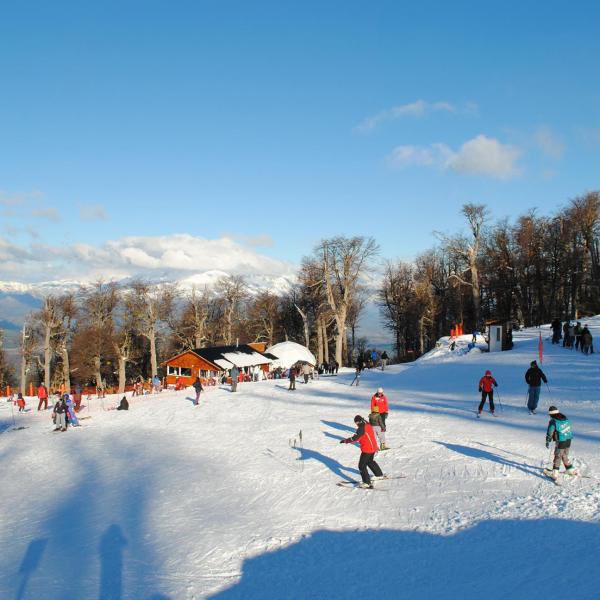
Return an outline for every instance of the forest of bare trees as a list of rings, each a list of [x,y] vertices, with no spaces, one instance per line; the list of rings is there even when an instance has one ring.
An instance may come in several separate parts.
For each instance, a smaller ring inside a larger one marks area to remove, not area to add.
[[[481,329],[486,320],[512,321],[525,326],[535,326],[558,318],[565,320],[600,313],[600,193],[592,192],[571,200],[567,206],[551,216],[542,216],[533,209],[512,222],[505,220],[491,222],[485,205],[465,204],[462,209],[468,235],[438,235],[439,245],[422,253],[412,262],[391,261],[386,264],[378,300],[384,324],[393,334],[399,355],[422,353],[432,347],[438,338],[447,334],[454,324],[463,323],[465,330]]]
[[[85,385],[105,385],[122,391],[133,380],[162,374],[161,363],[178,352],[199,347],[254,342],[275,343],[289,339],[309,346],[319,363],[335,360],[341,365],[349,365],[366,346],[367,338],[358,336],[361,315],[372,297],[377,299],[383,327],[391,334],[398,359],[404,360],[425,352],[456,323],[463,323],[466,331],[481,327],[487,319],[511,320],[527,326],[600,312],[600,193],[592,192],[574,199],[554,215],[544,216],[532,210],[516,219],[492,222],[485,205],[465,204],[461,212],[465,221],[465,234],[435,234],[439,244],[408,262],[380,259],[378,246],[372,238],[338,236],[321,241],[301,262],[296,283],[282,294],[252,288],[241,275],[224,276],[209,288],[180,289],[175,285],[138,280],[119,283],[102,280],[82,287],[78,292],[46,297],[40,310],[30,315],[22,331],[20,378],[15,377],[7,363],[0,340],[0,386],[12,381],[24,389],[27,382],[44,382],[48,388],[69,387],[75,382]],[[373,273],[379,273],[379,287],[366,283],[373,280]]]

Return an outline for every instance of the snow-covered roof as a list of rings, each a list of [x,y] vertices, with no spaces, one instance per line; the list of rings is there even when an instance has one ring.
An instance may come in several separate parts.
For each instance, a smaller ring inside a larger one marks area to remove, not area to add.
[[[215,364],[223,369],[227,370],[233,367],[233,365],[230,361],[223,359],[216,359],[215,358],[214,363]]]
[[[222,355],[225,360],[239,367],[246,367],[266,364],[270,364],[272,361],[260,353],[256,352],[249,353],[245,352],[227,352]],[[232,368],[230,366],[224,368]]]
[[[267,348],[266,353],[271,354],[277,357],[272,366],[276,368],[279,367],[286,369],[299,361],[306,362],[315,367],[317,361],[315,357],[309,349],[302,345],[291,341],[279,343]]]

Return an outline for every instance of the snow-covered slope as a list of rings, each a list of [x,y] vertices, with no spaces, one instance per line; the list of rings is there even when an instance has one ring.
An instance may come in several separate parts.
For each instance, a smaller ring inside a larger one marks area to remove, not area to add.
[[[49,413],[30,412],[14,417],[21,430],[12,431],[11,406],[2,402],[0,409],[0,466],[2,473],[0,532],[0,597],[63,599],[100,598],[164,599],[221,598],[343,598],[478,599],[567,597],[571,600],[598,598],[600,537],[600,448],[600,353],[589,356],[547,344],[544,365],[551,387],[542,390],[541,409],[556,403],[573,421],[575,436],[572,453],[584,476],[567,480],[561,488],[541,476],[540,469],[549,457],[544,445],[546,414],[527,415],[523,374],[537,354],[538,329],[516,333],[514,351],[499,354],[446,352],[419,362],[365,373],[358,388],[350,386],[351,370],[287,390],[287,380],[241,384],[236,394],[220,388],[207,390],[196,409],[189,390],[131,400],[130,412],[103,411],[102,401],[92,399],[84,410],[81,428],[52,434]],[[337,443],[352,432],[352,416],[368,413],[370,394],[381,385],[391,399],[387,441],[393,449],[376,457],[386,473],[407,477],[377,483],[373,492],[335,486],[342,479],[357,478],[358,448]],[[488,367],[499,382],[500,417],[475,419],[478,381]],[[600,319],[595,318],[592,331],[600,345]],[[105,407],[118,399],[104,400]]]

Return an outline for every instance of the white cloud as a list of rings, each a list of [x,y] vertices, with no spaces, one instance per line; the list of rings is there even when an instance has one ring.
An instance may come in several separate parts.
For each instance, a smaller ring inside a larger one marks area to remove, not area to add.
[[[542,125],[533,134],[534,141],[543,154],[556,160],[562,158],[565,150],[564,144],[557,138],[548,126]]]
[[[366,118],[354,128],[361,133],[370,133],[380,125],[385,122],[399,119],[403,117],[421,117],[430,112],[437,112],[460,113],[471,114],[477,111],[477,104],[469,102],[462,107],[460,107],[445,101],[439,101],[430,103],[423,100],[418,100],[412,103],[402,105],[398,105],[389,109],[383,110],[376,114]]]
[[[463,174],[487,176],[500,179],[511,179],[521,172],[516,163],[522,152],[518,148],[503,144],[494,138],[490,138],[484,135],[479,135],[464,143],[459,150],[446,160],[446,167]]]
[[[4,191],[0,191],[0,206],[18,206],[24,204],[26,199],[24,195],[18,194],[10,194]]]
[[[502,179],[509,179],[521,173],[516,162],[522,153],[519,148],[503,144],[497,140],[483,135],[479,135],[463,144],[458,150],[454,151],[445,144],[441,143],[432,144],[427,146],[415,146],[405,145],[396,147],[388,157],[388,161],[391,166],[398,168],[404,168],[412,166],[436,167],[440,169],[448,169],[460,173],[470,175],[479,175]]]
[[[42,208],[34,209],[30,212],[32,217],[44,219],[54,222],[59,222],[61,219],[60,212],[55,208],[50,207],[46,208]]]
[[[231,274],[239,274],[257,278],[270,277],[294,278],[296,268],[289,263],[266,256],[228,238],[211,240],[186,234],[177,234],[169,236],[143,237],[128,237],[109,241],[100,246],[77,244],[66,246],[53,246],[33,244],[28,247],[11,245],[5,242],[0,244],[0,280],[13,279],[18,272],[20,281],[38,282],[52,280],[75,279],[82,282],[89,282],[101,277],[108,279],[118,279],[140,276],[152,279],[180,280],[215,271]]]
[[[84,221],[89,221],[91,222],[96,221],[107,220],[108,216],[107,212],[104,206],[97,204],[91,204],[89,205],[84,205],[80,207],[80,219]]]

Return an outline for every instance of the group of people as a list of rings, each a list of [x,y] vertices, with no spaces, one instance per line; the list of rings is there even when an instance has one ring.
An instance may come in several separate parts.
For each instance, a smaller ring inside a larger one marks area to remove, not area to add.
[[[385,443],[386,423],[388,415],[388,400],[381,386],[371,398],[371,411],[367,422],[361,415],[355,415],[354,422],[357,428],[353,436],[340,440],[340,444],[359,443],[361,451],[358,466],[361,477],[360,488],[373,488],[372,481],[386,478],[374,457],[377,452],[389,449]],[[372,478],[369,469],[373,474]]]
[[[553,333],[552,338],[552,344],[559,344],[562,338],[562,347],[578,350],[587,355],[594,353],[593,342],[593,337],[587,325],[582,325],[580,321],[574,322],[566,321],[563,325],[559,319],[555,319],[551,324],[551,328]]]
[[[332,375],[338,375],[339,364],[336,360],[332,360],[330,361],[324,361],[318,368],[318,373],[321,375],[327,374]]]

